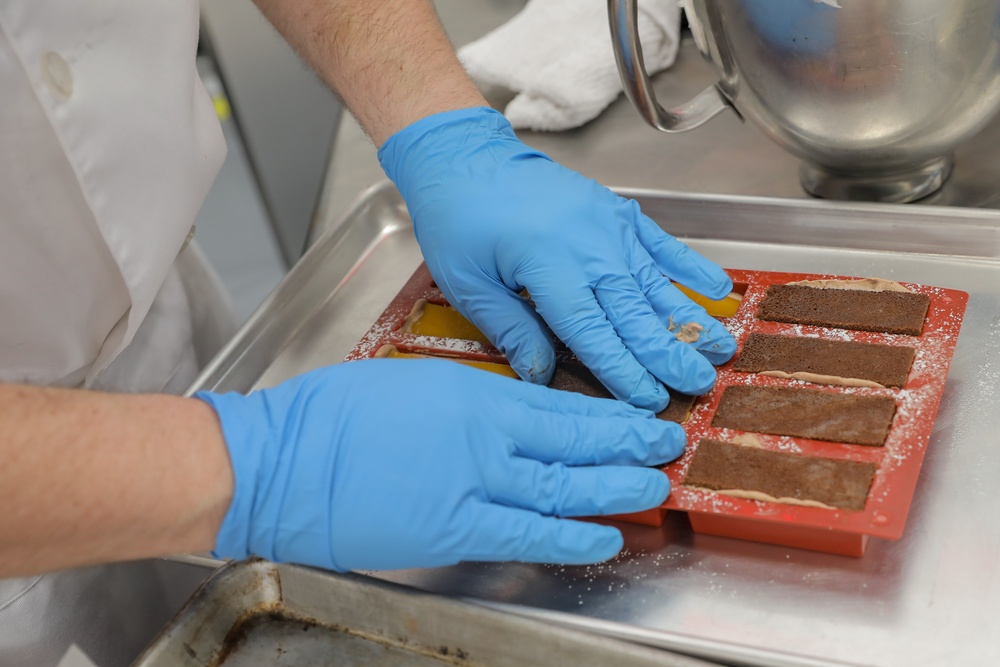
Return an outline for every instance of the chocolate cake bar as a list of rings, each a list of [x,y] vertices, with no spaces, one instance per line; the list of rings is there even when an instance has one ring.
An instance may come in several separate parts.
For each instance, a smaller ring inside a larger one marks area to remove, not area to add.
[[[825,289],[807,286],[786,284],[769,286],[757,314],[763,320],[858,330],[913,335],[920,335],[929,305],[929,295],[910,292],[888,291],[870,291],[846,289]]]
[[[580,393],[589,396],[600,398],[613,398],[613,396],[583,363],[576,362],[558,362],[549,388]],[[678,393],[672,390],[668,390],[670,399],[669,406],[655,416],[661,419],[681,424],[685,422],[692,408],[695,397]]]
[[[788,374],[807,373],[838,378],[865,380],[887,387],[904,387],[916,350],[907,346],[894,346],[848,341],[825,340],[817,338],[765,334],[754,332],[748,338],[733,370],[741,372],[759,373],[769,371],[781,371]]]
[[[833,507],[851,510],[863,510],[877,467],[871,463],[829,459],[773,451],[704,438],[699,443],[684,480],[684,485],[717,490],[733,490],[759,492],[777,499],[791,498],[801,501],[812,501]]]
[[[711,426],[753,432],[801,437],[819,440],[861,445],[880,446],[884,444],[895,412],[896,404],[893,397],[850,394],[795,388],[744,386],[725,387]]]

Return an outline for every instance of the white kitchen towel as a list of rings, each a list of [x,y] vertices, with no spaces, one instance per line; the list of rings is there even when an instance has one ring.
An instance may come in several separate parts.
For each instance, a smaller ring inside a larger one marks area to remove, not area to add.
[[[556,131],[577,127],[597,117],[622,91],[611,41],[606,0],[529,0],[524,9],[509,21],[480,39],[460,49],[459,58],[477,84],[502,87],[516,93],[503,112],[515,128]],[[639,32],[647,70],[651,75],[667,68],[674,62],[679,42],[680,8],[677,0],[642,0],[639,4]]]

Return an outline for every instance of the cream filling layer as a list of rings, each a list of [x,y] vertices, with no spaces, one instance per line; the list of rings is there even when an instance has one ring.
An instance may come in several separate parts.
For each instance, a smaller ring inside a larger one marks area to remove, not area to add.
[[[879,278],[865,278],[848,280],[836,279],[825,279],[794,281],[786,284],[811,287],[821,289],[834,289],[868,291],[880,291],[913,292],[898,282]]]
[[[843,386],[878,388],[886,388],[881,384],[873,381],[855,378],[845,378],[837,376],[826,375],[800,371],[792,373],[788,373],[783,371],[771,370],[758,372],[759,375],[787,379],[792,379],[819,384]]]
[[[835,510],[839,508],[817,501],[813,500],[784,497],[775,497],[762,492],[756,491],[737,489],[731,489],[717,490],[707,489],[719,494],[740,498],[768,502],[774,502],[792,505],[804,506]],[[692,487],[695,488],[705,488],[703,487]]]

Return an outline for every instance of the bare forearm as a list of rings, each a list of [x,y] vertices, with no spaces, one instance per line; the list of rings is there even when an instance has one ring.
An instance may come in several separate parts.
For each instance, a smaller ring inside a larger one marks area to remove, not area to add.
[[[114,560],[122,560],[210,549],[231,497],[233,481],[226,448],[213,410],[201,401],[167,396],[123,395],[0,384],[0,508],[0,577],[26,574]]]
[[[429,0],[400,0],[393,2],[367,2],[363,0],[256,0],[260,9],[300,54],[341,97],[378,147],[392,134],[420,118],[443,111],[485,105],[485,101],[459,63]]]

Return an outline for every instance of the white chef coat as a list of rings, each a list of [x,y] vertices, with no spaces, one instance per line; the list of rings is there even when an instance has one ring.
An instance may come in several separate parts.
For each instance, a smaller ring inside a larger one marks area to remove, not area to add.
[[[194,67],[200,17],[196,0],[0,0],[0,381],[138,391],[182,391],[195,372],[189,297],[192,272],[178,271],[176,264],[198,264],[188,251],[176,262],[208,189],[224,159],[225,148],[220,126]],[[71,642],[81,643],[101,667],[127,663],[155,629],[147,620],[163,623],[154,564],[110,566],[0,582],[0,665],[55,664]]]
[[[196,0],[0,0],[0,222],[4,234],[0,247],[0,380],[89,387],[134,337],[175,260],[226,152],[217,117],[195,69],[199,16]]]

